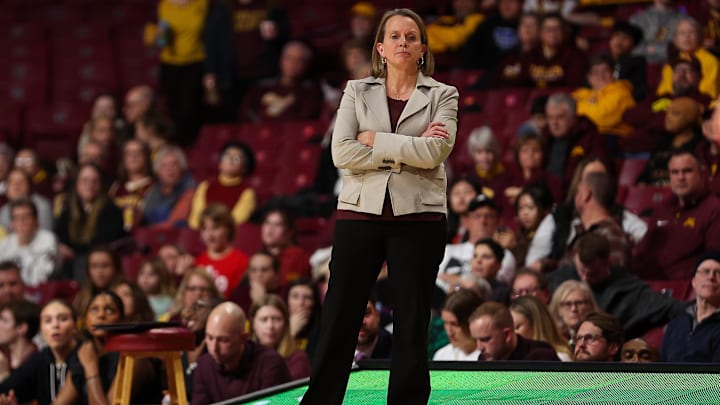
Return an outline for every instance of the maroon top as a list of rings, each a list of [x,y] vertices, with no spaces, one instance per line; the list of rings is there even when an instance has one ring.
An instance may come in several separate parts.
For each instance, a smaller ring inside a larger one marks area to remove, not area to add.
[[[293,354],[284,359],[290,374],[291,380],[295,380],[303,378],[309,377],[311,372],[311,362],[309,357],[305,351],[298,348]]]
[[[381,215],[378,215],[347,210],[338,210],[336,219],[341,220],[363,220],[400,221],[441,221],[443,214],[434,212],[420,213],[416,213],[399,216],[395,216],[393,212],[389,194],[387,189]],[[388,104],[391,123],[391,128],[396,128],[400,117],[408,100],[397,100],[387,97]]]
[[[229,399],[290,381],[290,375],[285,362],[276,351],[247,340],[244,350],[243,357],[239,366],[236,370],[226,370],[208,354],[204,354],[199,358],[193,378],[192,405],[204,405]]]
[[[517,346],[507,359],[513,361],[519,361],[523,360],[528,361],[560,361],[554,348],[546,342],[526,339],[519,335],[517,335]]]
[[[673,195],[664,203],[656,206],[655,214],[649,224],[648,232],[637,247],[635,256],[637,260],[635,267],[641,278],[652,279],[692,279],[695,267],[695,261],[701,253],[711,250],[720,251],[720,198],[708,193],[704,193],[684,207],[680,206],[677,198]]]
[[[565,87],[581,86],[585,80],[585,76],[587,71],[587,57],[584,53],[573,46],[566,45],[560,48],[553,57],[547,59],[541,46],[525,55],[522,65],[523,70],[522,75],[533,85],[538,88],[567,86]]]
[[[243,102],[241,111],[243,115],[241,119],[253,122],[285,122],[289,120],[310,120],[318,118],[321,112],[324,100],[321,87],[316,81],[307,79],[288,85],[282,84],[279,78],[261,81],[249,90]]]
[[[242,194],[248,187],[247,182],[243,181],[235,185],[228,186],[221,184],[217,178],[209,179],[206,191],[206,206],[210,204],[217,203],[225,205],[231,211]]]
[[[246,314],[249,313],[253,302],[250,293],[250,285],[248,279],[246,278],[241,281],[239,285],[231,292],[229,300],[239,305],[244,310]],[[267,291],[268,294],[275,294],[281,297],[287,297],[287,285],[280,280],[281,285],[276,289]]]

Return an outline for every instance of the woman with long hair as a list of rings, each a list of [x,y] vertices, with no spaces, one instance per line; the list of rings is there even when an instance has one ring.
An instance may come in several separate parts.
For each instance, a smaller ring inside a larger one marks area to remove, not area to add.
[[[562,337],[557,328],[557,326],[546,306],[534,296],[521,296],[513,301],[510,305],[510,310],[514,321],[516,333],[528,339],[536,340],[546,342],[555,348],[558,356],[562,361],[572,361],[573,354],[568,344],[567,340]]]
[[[83,313],[89,304],[91,298],[101,291],[113,288],[124,280],[124,276],[120,256],[108,246],[97,246],[90,251],[88,255],[86,274],[86,278],[73,302],[73,307],[77,313]],[[81,318],[80,323],[84,322]]]
[[[456,136],[458,91],[433,79],[434,59],[429,49],[427,33],[422,19],[410,9],[396,9],[386,13],[380,21],[372,56],[372,75],[364,79],[348,81],[338,112],[332,138],[332,154],[335,165],[343,170],[343,185],[339,197],[331,264],[331,275],[323,312],[321,335],[315,355],[310,385],[301,404],[339,405],[343,400],[358,334],[371,290],[384,262],[388,263],[389,282],[396,293],[394,304],[394,340],[404,343],[393,347],[391,373],[387,404],[426,403],[430,393],[427,342],[432,292],[438,268],[443,256],[447,232],[446,209],[446,173],[443,163],[452,150]]]
[[[591,289],[586,283],[574,280],[567,280],[558,286],[554,292],[548,308],[556,324],[558,329],[568,340],[570,346],[574,346],[574,337],[580,322],[588,313],[599,311],[598,307]]]

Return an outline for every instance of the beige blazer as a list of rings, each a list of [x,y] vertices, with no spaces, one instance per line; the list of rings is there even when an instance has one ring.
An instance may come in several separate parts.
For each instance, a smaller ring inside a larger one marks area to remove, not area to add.
[[[332,138],[332,155],[335,165],[342,170],[343,185],[339,196],[338,209],[342,209],[381,215],[387,188],[395,215],[425,212],[438,212],[446,214],[446,197],[447,179],[443,163],[451,152],[455,141],[457,125],[458,97],[457,89],[419,74],[416,85],[398,121],[396,130],[391,127],[384,79],[371,77],[348,82],[338,111]],[[422,134],[433,120],[444,122],[450,135],[449,139],[421,138]],[[373,148],[366,146],[357,141],[357,134],[363,131],[376,131]]]

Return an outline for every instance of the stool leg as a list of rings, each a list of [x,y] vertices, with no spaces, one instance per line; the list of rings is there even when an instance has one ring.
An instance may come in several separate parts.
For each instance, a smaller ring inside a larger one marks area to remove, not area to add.
[[[183,405],[187,405],[187,395],[184,377],[184,372],[181,359],[181,354],[176,352],[177,353],[170,353],[165,356],[165,363],[168,385],[168,389],[171,399],[171,404]]]
[[[113,405],[118,405],[122,404],[122,391],[124,384],[124,375],[126,355],[121,352],[119,359],[118,365],[116,373],[117,377],[117,382],[113,396]]]
[[[133,355],[127,355],[126,360],[124,365],[123,376],[124,381],[122,386],[121,395],[121,405],[129,405],[131,398],[131,391],[133,378],[135,358]]]

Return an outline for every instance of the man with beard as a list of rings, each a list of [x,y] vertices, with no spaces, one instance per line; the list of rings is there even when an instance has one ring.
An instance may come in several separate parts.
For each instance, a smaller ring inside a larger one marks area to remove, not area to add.
[[[586,316],[579,326],[575,339],[575,361],[581,361],[610,362],[615,360],[623,343],[623,328],[619,321],[610,314],[603,312],[592,312]]]
[[[392,335],[380,325],[380,312],[375,306],[375,297],[371,296],[367,304],[365,313],[359,333],[354,358],[356,362],[362,359],[390,359],[392,350]]]
[[[559,361],[555,350],[552,346],[545,342],[526,339],[516,334],[512,316],[508,308],[502,304],[495,302],[487,302],[478,307],[470,316],[469,321],[471,336],[477,341],[477,349],[480,353],[478,360],[485,361],[511,360],[540,361]]]

